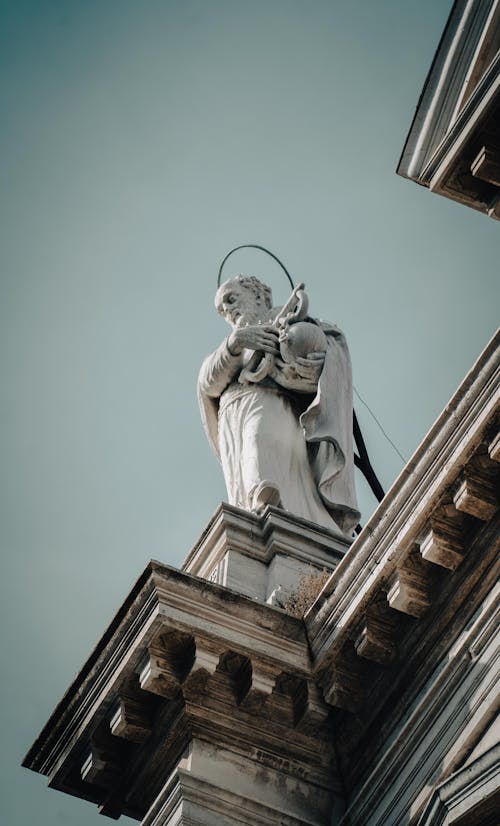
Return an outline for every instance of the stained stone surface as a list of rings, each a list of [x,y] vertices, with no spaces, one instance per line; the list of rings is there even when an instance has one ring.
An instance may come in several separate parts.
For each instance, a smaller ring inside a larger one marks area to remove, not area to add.
[[[282,611],[204,579],[152,562],[146,569],[25,760],[25,765],[48,776],[51,787],[97,802],[100,812],[116,819],[122,812],[147,824],[261,823],[320,826],[328,820],[330,809],[341,795],[336,773],[330,711],[311,675],[311,660],[304,624]]]
[[[267,507],[260,516],[222,502],[202,536],[184,561],[182,569],[231,588],[245,595],[264,602],[272,601],[272,596],[279,588],[285,596],[295,590],[303,578],[324,570],[333,571],[342,559],[351,544],[347,539],[306,520],[299,519],[278,508]]]
[[[498,753],[498,633],[500,522],[497,493],[500,479],[499,449],[500,334],[490,343],[353,545],[340,541],[338,535],[269,505],[259,514],[222,504],[179,570],[150,562],[25,759],[24,765],[47,776],[51,787],[96,802],[101,813],[116,819],[123,812],[150,826],[301,826],[429,826],[449,822],[495,826],[500,784]],[[302,621],[268,603],[277,584],[326,567],[333,572]]]

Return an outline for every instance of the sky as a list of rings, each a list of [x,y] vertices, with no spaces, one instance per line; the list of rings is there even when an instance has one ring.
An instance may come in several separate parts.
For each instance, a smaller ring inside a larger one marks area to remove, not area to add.
[[[336,322],[347,335],[353,362],[355,388],[407,460],[497,328],[499,237],[498,223],[396,176],[395,170],[425,78],[451,6],[450,0],[251,0],[0,0],[0,520],[2,644],[0,814],[8,826],[87,826],[101,822],[95,806],[47,789],[46,780],[20,767],[21,760],[150,558],[179,566],[225,495],[222,473],[202,430],[196,400],[196,378],[201,361],[228,333],[212,304],[218,268],[225,253],[242,242],[262,243],[281,258],[296,281],[305,281],[312,314]],[[358,398],[356,408],[372,461],[386,490],[402,469],[401,460]],[[234,255],[224,272],[256,274],[272,286],[277,304],[289,297],[286,280],[273,260],[254,250]],[[362,478],[357,482],[364,522],[377,505]]]

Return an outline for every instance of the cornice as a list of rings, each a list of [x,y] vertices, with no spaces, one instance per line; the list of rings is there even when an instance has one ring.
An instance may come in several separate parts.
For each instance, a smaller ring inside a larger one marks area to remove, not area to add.
[[[122,813],[142,818],[193,738],[255,763],[257,772],[275,770],[299,783],[319,786],[328,797],[333,786],[334,758],[328,708],[311,676],[311,662],[304,623],[283,611],[186,572],[151,562],[28,754],[23,765],[48,776],[50,787],[99,803],[101,813],[116,818]]]
[[[449,130],[459,100],[466,81],[469,69],[487,21],[498,0],[456,0],[452,9],[424,86],[396,173],[423,184],[422,171]]]
[[[454,160],[473,132],[478,126],[489,110],[489,108],[500,97],[500,51],[479,82],[471,96],[457,118],[420,171],[420,181],[427,184],[432,190],[439,186]]]
[[[490,571],[489,584],[490,592],[470,624],[463,631],[433,669],[432,678],[427,674],[414,675],[413,701],[408,705],[408,691],[392,711],[391,726],[384,722],[380,725],[382,746],[351,798],[345,821],[353,826],[398,822],[401,812],[411,812],[410,822],[414,823],[423,806],[428,802],[430,788],[454,771],[472,749],[481,731],[489,726],[497,711],[495,699],[498,695],[500,647],[497,631],[499,587],[494,584],[499,572]],[[391,794],[381,795],[380,789],[391,789]]]
[[[167,621],[169,626],[219,640],[243,653],[257,652],[265,660],[277,660],[304,675],[310,671],[309,657],[303,624],[298,620],[271,606],[261,605],[230,590],[153,561],[148,565],[80,672],[64,696],[23,761],[23,766],[47,775],[53,775],[64,760],[73,743],[82,736],[99,710],[99,717],[105,714],[126,675],[136,669],[149,643]]]
[[[499,403],[500,393],[500,332],[494,336],[432,427],[363,530],[334,572],[305,618],[316,668],[321,669],[326,661],[334,657],[351,633],[374,594],[389,582],[415,543],[419,542],[428,525],[430,516],[447,489],[478,448],[488,428],[492,426]]]
[[[398,822],[403,812],[411,812],[410,823],[427,802],[430,788],[455,769],[473,748],[495,712],[494,702],[498,643],[494,638],[498,600],[495,583],[499,574],[500,518],[498,513],[499,447],[498,420],[500,388],[500,334],[494,336],[330,579],[305,617],[313,659],[313,671],[328,703],[336,709],[337,744],[350,799],[346,821],[353,826]]]

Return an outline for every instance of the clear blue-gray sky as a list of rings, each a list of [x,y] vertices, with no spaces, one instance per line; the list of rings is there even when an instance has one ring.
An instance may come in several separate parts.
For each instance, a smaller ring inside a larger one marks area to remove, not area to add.
[[[247,240],[267,245],[285,261],[295,279],[307,282],[312,313],[339,323],[350,340],[356,387],[408,458],[495,330],[498,304],[499,228],[494,221],[398,178],[394,172],[423,84],[451,5],[450,0],[310,0],[14,0],[0,3],[1,197],[0,401],[2,680],[1,816],[9,826],[89,826],[100,821],[95,807],[46,789],[44,780],[20,768],[19,762],[149,558],[179,565],[224,495],[223,479],[200,426],[195,390],[198,365],[227,333],[212,304],[218,264],[228,249]],[[402,464],[359,401],[358,412],[376,469],[388,488]],[[286,283],[273,263],[256,252],[233,257],[234,267],[269,280],[278,302],[287,296]],[[365,521],[374,508],[374,499],[360,481],[360,500]]]

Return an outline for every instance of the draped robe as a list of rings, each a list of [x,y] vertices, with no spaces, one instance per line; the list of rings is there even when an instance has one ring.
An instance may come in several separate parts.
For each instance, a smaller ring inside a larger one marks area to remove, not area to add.
[[[230,503],[246,509],[252,509],[252,495],[257,485],[265,479],[278,487],[284,509],[296,515],[349,538],[360,517],[355,496],[352,433],[352,385],[350,357],[344,336],[336,326],[307,319],[321,326],[327,338],[327,350],[315,393],[302,393],[299,378],[293,391],[281,385],[279,367],[272,378],[266,377],[259,383],[241,384],[237,379],[254,352],[245,349],[241,355],[232,355],[225,340],[202,364],[198,381],[198,395],[203,423],[209,440],[222,465]]]

